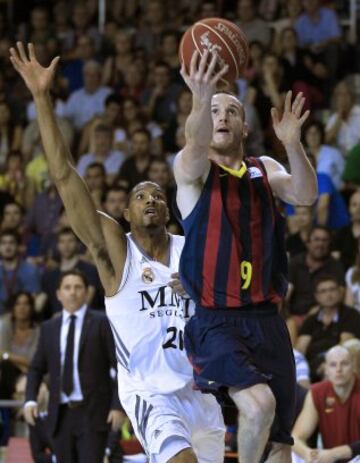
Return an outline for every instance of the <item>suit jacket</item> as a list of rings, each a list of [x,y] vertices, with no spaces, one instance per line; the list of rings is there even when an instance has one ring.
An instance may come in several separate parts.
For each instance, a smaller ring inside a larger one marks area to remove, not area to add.
[[[85,403],[85,411],[90,426],[96,431],[106,431],[108,427],[106,421],[110,409],[121,409],[117,389],[117,382],[112,380],[110,376],[110,368],[117,368],[113,336],[109,323],[104,313],[87,309],[83,324],[80,338],[78,366],[81,388]],[[57,429],[61,392],[60,334],[62,321],[62,317],[57,317],[44,322],[41,327],[39,342],[28,372],[26,395],[26,401],[32,400],[36,401],[40,384],[45,374],[49,374],[49,390],[48,423],[50,435],[54,435]]]

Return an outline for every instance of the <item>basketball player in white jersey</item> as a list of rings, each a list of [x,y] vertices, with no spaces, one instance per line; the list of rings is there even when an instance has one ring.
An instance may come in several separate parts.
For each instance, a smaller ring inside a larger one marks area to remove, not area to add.
[[[71,155],[56,122],[50,96],[51,85],[59,57],[55,58],[48,68],[41,67],[36,58],[33,45],[29,44],[27,52],[21,43],[17,43],[17,49],[10,49],[12,63],[24,80],[34,99],[41,136],[51,176],[63,201],[71,225],[77,235],[90,251],[98,270],[105,292],[106,308],[113,330],[119,367],[119,392],[121,403],[131,420],[137,436],[147,452],[151,463],[222,463],[224,456],[224,427],[220,408],[212,396],[192,390],[192,369],[188,362],[183,345],[183,332],[186,320],[189,316],[189,301],[173,293],[168,284],[172,274],[178,270],[178,264],[184,238],[168,234],[166,230],[168,212],[164,193],[158,185],[147,181],[137,185],[130,194],[128,208],[124,213],[131,226],[131,234],[125,235],[119,224],[103,213],[98,213],[85,184],[72,165]]]

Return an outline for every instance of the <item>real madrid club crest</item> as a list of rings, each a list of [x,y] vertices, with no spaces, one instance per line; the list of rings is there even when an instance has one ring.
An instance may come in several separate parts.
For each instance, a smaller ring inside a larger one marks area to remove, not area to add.
[[[142,279],[144,283],[148,284],[152,283],[155,279],[155,276],[153,270],[149,267],[147,267],[143,269],[142,275]]]

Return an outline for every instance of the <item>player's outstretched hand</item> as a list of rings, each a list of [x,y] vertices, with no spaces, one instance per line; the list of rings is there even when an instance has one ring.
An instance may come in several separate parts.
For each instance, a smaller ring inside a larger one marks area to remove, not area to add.
[[[301,92],[297,94],[296,98],[291,103],[292,93],[290,90],[287,94],[285,100],[284,109],[281,119],[278,111],[275,107],[271,109],[271,114],[275,133],[279,139],[285,146],[300,142],[301,136],[301,127],[308,117],[310,113],[309,109],[302,114],[303,107],[305,102],[305,98]]]
[[[216,65],[218,61],[216,53],[211,53],[206,50],[201,57],[199,52],[196,50],[193,54],[191,59],[189,72],[185,69],[185,64],[183,63],[180,72],[184,80],[192,92],[194,97],[201,101],[209,100],[216,90],[217,85],[223,75],[225,75],[228,70],[228,65],[223,66],[218,72],[215,71]]]
[[[22,77],[33,96],[36,96],[47,93],[51,87],[57,65],[60,58],[59,57],[55,57],[47,68],[40,65],[36,57],[35,52],[34,45],[31,43],[28,44],[27,51],[21,42],[17,42],[16,48],[10,48],[10,59],[15,69]]]

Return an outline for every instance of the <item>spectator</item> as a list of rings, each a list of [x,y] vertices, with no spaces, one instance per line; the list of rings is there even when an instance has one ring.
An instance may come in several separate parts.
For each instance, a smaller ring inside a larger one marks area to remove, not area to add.
[[[151,134],[145,129],[141,129],[135,132],[134,132],[131,138],[132,146],[131,156],[125,160],[114,182],[116,184],[120,184],[130,191],[137,183],[148,179],[148,170],[153,157],[150,153]]]
[[[133,97],[138,101],[142,100],[145,90],[146,77],[145,70],[147,69],[142,69],[138,61],[134,61],[129,65],[125,71],[124,78],[124,83],[119,92],[120,96],[124,98],[129,97]]]
[[[237,23],[244,33],[247,38],[249,42],[256,40],[263,44],[266,48],[270,45],[271,35],[271,31],[268,23],[262,19],[258,16],[255,3],[251,0],[239,0],[237,4],[237,14],[239,18]]]
[[[294,209],[295,213],[292,217],[292,221],[296,223],[296,232],[288,236],[286,240],[286,248],[291,258],[299,254],[306,252],[306,248],[309,237],[313,224],[314,215],[312,207],[302,206],[296,206]]]
[[[280,57],[284,60],[285,76],[286,81],[295,94],[301,91],[306,99],[304,109],[315,109],[321,107],[324,101],[324,87],[327,81],[328,71],[326,67],[319,56],[306,49],[299,48],[296,32],[293,28],[284,28],[280,34],[277,47]]]
[[[16,232],[20,238],[21,243],[20,247],[20,251],[22,255],[26,255],[27,251],[27,246],[29,242],[30,237],[28,232],[25,226],[25,210],[19,203],[15,202],[10,202],[5,205],[4,209],[0,228],[2,231],[7,230],[11,230]]]
[[[307,395],[302,411],[295,424],[293,435],[295,442],[294,451],[307,462],[325,462],[348,461],[360,454],[359,448],[360,444],[360,378],[355,375],[349,352],[343,347],[335,345],[326,355],[326,363],[325,367],[327,379],[312,386]],[[313,434],[318,425],[324,449],[314,449],[309,447],[305,441]]]
[[[127,208],[128,200],[128,191],[125,187],[113,185],[106,190],[103,196],[102,203],[104,211],[119,223],[127,233],[130,230],[129,224],[124,217],[123,212]]]
[[[355,251],[357,247],[357,241],[360,236],[360,189],[351,195],[349,202],[349,211],[351,219],[351,223],[338,230],[335,236],[334,245],[335,250],[340,253],[340,260],[342,261],[343,265],[346,270],[355,263],[356,252]]]
[[[66,54],[72,47],[74,42],[74,31],[70,24],[70,12],[66,0],[60,1],[53,5],[53,10],[54,30],[56,37],[59,42],[59,47],[62,53]]]
[[[145,106],[148,117],[158,123],[161,127],[166,128],[174,114],[176,109],[176,100],[181,88],[179,84],[171,82],[171,70],[168,64],[164,62],[157,62],[154,67],[153,74],[153,85],[145,91],[141,103]]]
[[[308,153],[316,160],[316,171],[319,173],[325,173],[331,180],[336,189],[340,190],[342,187],[342,175],[345,163],[341,152],[335,148],[324,144],[325,138],[325,130],[323,125],[321,122],[314,120],[307,125],[303,135]]]
[[[95,61],[91,60],[84,63],[83,70],[84,86],[70,94],[70,96],[65,107],[65,116],[71,120],[77,130],[82,129],[87,122],[94,116],[103,112],[106,97],[111,93],[111,89],[107,87],[101,86],[101,65]]]
[[[86,303],[90,306],[97,309],[101,296],[98,292],[102,293],[100,281],[95,267],[81,259],[80,249],[80,245],[79,241],[71,228],[64,228],[58,232],[57,241],[57,250],[59,257],[58,266],[54,269],[45,270],[42,278],[43,304],[47,303],[48,312],[51,316],[61,311],[61,304],[57,297],[57,287],[59,279],[62,273],[75,269],[81,272],[85,275],[88,282],[88,286],[86,298]],[[100,307],[103,308],[103,303]],[[95,295],[97,296],[95,300]]]
[[[260,42],[256,40],[249,43],[249,58],[247,63],[247,67],[244,72],[244,77],[249,84],[252,83],[253,80],[258,79],[261,74],[264,52],[265,54],[265,49],[264,45]]]
[[[352,308],[343,305],[342,301],[343,297],[343,291],[334,277],[325,275],[318,278],[314,284],[314,294],[318,307],[315,313],[306,319],[300,330],[296,345],[296,349],[306,356],[310,366],[312,380],[315,381],[323,378],[323,369],[324,355],[330,348],[351,338],[360,338],[360,316],[358,312]]]
[[[14,151],[9,153],[6,160],[6,166],[4,174],[0,175],[0,189],[7,192],[21,205],[26,208],[32,205],[35,195],[36,190],[35,187],[35,183],[31,177],[25,173],[25,168],[21,152]]]
[[[124,154],[120,151],[112,149],[113,141],[113,130],[110,126],[103,124],[99,124],[94,128],[93,135],[93,139],[91,144],[93,145],[93,151],[82,156],[78,162],[77,169],[80,175],[84,177],[86,169],[91,163],[98,162],[104,165],[107,177],[109,181],[117,174],[124,160]]]
[[[21,291],[13,294],[9,301],[10,313],[0,318],[0,399],[5,399],[9,400],[13,398],[16,382],[23,373],[26,373],[35,351],[39,336],[39,329],[35,323],[35,313],[34,300],[31,294],[27,292]]]
[[[279,38],[282,31],[286,28],[294,28],[297,19],[302,11],[302,0],[288,0],[284,6],[285,8],[285,17],[280,17],[280,19],[273,21],[272,26],[274,30],[275,34],[274,41],[274,48],[278,49]]]
[[[314,280],[324,275],[332,275],[340,285],[344,286],[344,270],[342,264],[331,256],[331,233],[327,228],[319,226],[314,226],[311,231],[306,245],[307,251],[292,258],[289,263],[289,291],[287,296],[290,315],[294,315],[299,327],[308,313],[316,305],[316,300],[314,297]]]
[[[133,37],[130,32],[122,30],[118,30],[115,36],[115,54],[107,58],[104,64],[102,75],[102,84],[112,86],[116,91],[121,87],[124,81],[124,75],[127,68],[132,62],[134,58],[133,51]]]
[[[144,3],[143,20],[143,25],[137,30],[136,39],[136,46],[143,48],[146,50],[148,56],[153,56],[159,48],[162,33],[166,27],[166,22],[165,9],[162,2],[159,0],[149,0]]]
[[[167,128],[164,134],[164,140],[165,150],[168,152],[172,152],[176,151],[176,142],[175,144],[176,133],[179,127],[185,127],[185,123],[187,118],[190,113],[192,106],[192,95],[188,88],[182,88],[177,96],[176,105],[176,111],[173,115],[170,120]]]
[[[21,148],[22,132],[21,126],[14,123],[12,119],[9,105],[4,101],[0,101],[0,167],[1,169],[5,167],[5,163],[8,155],[11,151],[16,151]]]
[[[45,374],[49,374],[50,379],[48,428],[53,444],[54,451],[58,463],[77,461],[95,463],[102,461],[105,451],[108,423],[115,429],[119,427],[124,418],[122,414],[115,383],[110,376],[110,369],[116,369],[115,350],[111,329],[105,315],[91,310],[87,305],[87,281],[83,274],[74,269],[62,275],[59,282],[57,294],[63,308],[61,316],[53,318],[41,325],[39,342],[28,373],[24,414],[26,421],[31,425],[35,424],[34,420],[38,413],[37,397],[40,384]]]
[[[40,282],[40,274],[38,268],[21,257],[20,250],[20,237],[15,231],[5,230],[0,233],[0,294],[0,315],[5,312],[5,304],[7,300],[17,292],[22,291],[26,291],[35,296],[39,294],[41,289]]]
[[[333,145],[337,145],[342,152],[344,156],[360,141],[360,133],[359,129],[360,123],[360,106],[356,104],[356,99],[353,90],[347,82],[343,81],[336,85],[333,93],[334,107],[335,111],[328,119],[326,127],[326,143]]]
[[[45,256],[47,253],[51,244],[52,234],[54,228],[58,221],[62,208],[61,200],[55,187],[49,182],[45,190],[36,196],[32,206],[28,209],[25,221],[27,229],[31,233],[32,247],[32,255],[39,256]],[[47,214],[43,214],[45,210]]]
[[[334,10],[326,7],[322,7],[319,0],[303,0],[304,11],[295,22],[295,27],[298,37],[300,46],[304,48],[308,48],[315,53],[322,54],[329,70],[331,75],[335,75],[338,69],[339,50],[338,46],[341,39],[341,31],[338,19]]]
[[[346,288],[345,303],[350,306],[354,307],[356,309],[360,312],[360,236],[357,240],[357,247],[356,254],[355,265],[349,268],[346,273],[345,278],[346,284]]]
[[[183,83],[181,76],[179,72],[180,68],[179,51],[179,35],[176,31],[172,30],[167,30],[162,33],[161,40],[159,58],[163,62],[167,63],[170,68],[171,72],[171,81],[179,83],[181,86]]]
[[[106,177],[106,173],[105,168],[103,164],[98,162],[93,162],[87,166],[84,177],[86,183],[91,194],[95,204],[98,209],[100,209],[103,195],[107,187]]]
[[[53,38],[53,33],[49,19],[49,14],[47,8],[43,6],[39,5],[33,8],[30,14],[30,27],[28,27],[28,30],[20,30],[19,40],[35,43],[46,43],[52,36]]]
[[[101,39],[99,31],[96,27],[91,25],[91,12],[89,6],[89,4],[81,0],[77,0],[73,6],[72,17],[72,21],[74,28],[74,35],[75,41],[81,36],[86,35],[90,36],[94,41],[96,50],[98,50],[100,46]],[[72,44],[73,49],[74,44]]]
[[[305,357],[302,353],[295,349],[293,349],[296,371],[296,380],[298,384],[307,389],[310,387],[310,372],[309,365]]]

